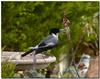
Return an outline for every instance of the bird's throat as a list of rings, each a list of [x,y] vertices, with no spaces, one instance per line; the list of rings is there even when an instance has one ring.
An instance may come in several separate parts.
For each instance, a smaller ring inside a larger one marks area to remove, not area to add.
[[[51,33],[53,34],[51,35],[57,38],[58,38],[58,34],[57,33],[55,34]]]

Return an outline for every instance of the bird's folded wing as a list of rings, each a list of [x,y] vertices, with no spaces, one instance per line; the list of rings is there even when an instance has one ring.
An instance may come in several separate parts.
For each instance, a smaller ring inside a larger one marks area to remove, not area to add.
[[[54,36],[50,35],[49,36],[42,40],[38,45],[42,45],[41,44],[46,42],[52,39],[53,37]]]
[[[48,43],[44,46],[41,46],[37,48],[39,49],[44,48],[52,46],[54,46],[54,43]]]
[[[50,35],[42,41],[40,42],[38,46],[41,46],[39,47],[44,46],[53,45],[57,43],[58,40],[51,35]]]

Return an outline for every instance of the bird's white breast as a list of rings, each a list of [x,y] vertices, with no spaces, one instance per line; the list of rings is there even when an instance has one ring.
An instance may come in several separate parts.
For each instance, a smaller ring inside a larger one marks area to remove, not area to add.
[[[54,35],[56,34],[52,34],[52,36],[58,39],[58,34]]]

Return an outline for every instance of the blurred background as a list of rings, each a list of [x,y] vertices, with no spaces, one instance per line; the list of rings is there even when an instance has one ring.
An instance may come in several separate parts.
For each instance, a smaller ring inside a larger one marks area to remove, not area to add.
[[[56,56],[57,60],[56,63],[58,63],[63,59],[63,55],[65,55],[69,56],[69,55],[71,48],[75,49],[76,48],[79,41],[82,35],[83,37],[81,40],[82,41],[78,48],[79,49],[75,51],[78,53],[74,56],[76,56],[75,62],[76,60],[76,64],[79,60],[81,55],[84,53],[88,54],[92,56],[98,56],[98,48],[99,40],[98,36],[99,32],[98,28],[99,22],[98,24],[99,14],[99,2],[63,2],[65,1],[59,2],[54,2],[56,1],[50,2],[43,1],[45,2],[30,2],[26,1],[24,2],[18,1],[20,2],[15,1],[9,2],[2,1],[1,4],[1,32],[2,36],[1,40],[2,44],[2,51],[25,51],[23,52],[27,51],[28,47],[34,46],[38,44],[41,40],[49,34],[49,30],[56,27],[59,28],[64,28],[63,23],[62,25],[63,12],[67,13],[68,18],[70,21],[70,26],[69,24],[70,30],[71,41],[73,45],[70,49],[70,44],[66,34],[61,33],[59,37],[60,39],[60,45],[59,45],[50,52],[52,55]],[[64,61],[65,62],[69,62],[68,60]],[[69,58],[64,58],[67,59]]]

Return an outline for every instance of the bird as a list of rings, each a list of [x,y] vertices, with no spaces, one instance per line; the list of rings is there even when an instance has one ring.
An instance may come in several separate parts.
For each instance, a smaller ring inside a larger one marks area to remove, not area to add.
[[[21,55],[21,57],[23,57],[35,51],[35,52],[34,56],[35,55],[39,53],[42,53],[43,52],[51,49],[57,46],[59,40],[58,37],[60,31],[64,31],[61,29],[61,30],[58,28],[52,28],[50,31],[48,36],[44,39],[37,45],[34,47],[30,47],[32,48],[28,50],[28,51]]]

